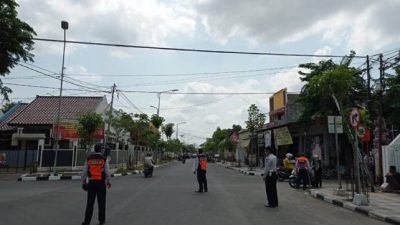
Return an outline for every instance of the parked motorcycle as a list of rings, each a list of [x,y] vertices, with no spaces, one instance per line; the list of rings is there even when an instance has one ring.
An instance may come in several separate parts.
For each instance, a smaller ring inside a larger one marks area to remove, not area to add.
[[[278,179],[278,181],[283,182],[285,180],[290,178],[291,174],[292,171],[289,170],[282,167],[279,167],[277,171]]]

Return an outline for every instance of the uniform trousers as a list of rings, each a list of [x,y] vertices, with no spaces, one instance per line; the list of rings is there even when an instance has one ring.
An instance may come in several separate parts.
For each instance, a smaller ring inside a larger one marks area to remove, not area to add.
[[[90,224],[91,219],[93,214],[93,209],[95,201],[96,197],[97,198],[98,208],[98,216],[99,222],[103,222],[105,221],[106,199],[106,184],[102,181],[94,181],[90,180],[88,184],[87,199],[87,204],[86,208],[84,224]]]
[[[265,180],[266,193],[268,201],[268,205],[272,207],[277,207],[278,205],[277,186],[276,187],[277,181],[277,174],[274,172],[269,175],[267,173]]]
[[[207,182],[206,174],[206,170],[204,170],[198,169],[197,172],[197,179],[199,186],[199,187],[198,191],[201,192],[205,191],[206,192],[208,191]]]

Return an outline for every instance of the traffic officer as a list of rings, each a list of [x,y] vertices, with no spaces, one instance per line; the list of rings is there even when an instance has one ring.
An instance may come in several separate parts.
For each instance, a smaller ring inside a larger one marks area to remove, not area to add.
[[[303,191],[304,189],[305,191],[308,180],[308,173],[310,169],[310,165],[309,161],[305,156],[304,154],[301,154],[299,158],[297,158],[295,167],[298,175],[297,180],[296,188],[299,189],[299,187],[302,180],[303,183]]]
[[[108,163],[106,159],[102,154],[102,145],[99,144],[95,146],[95,152],[89,155],[83,169],[82,178],[82,186],[85,191],[87,191],[87,202],[84,223],[83,221],[82,225],[89,225],[93,214],[93,208],[96,197],[97,197],[98,207],[98,218],[101,225],[105,223],[106,197],[106,185],[109,189],[111,187],[109,167]]]
[[[274,154],[274,149],[269,146],[265,148],[265,155],[266,153],[265,162],[265,170],[263,178],[265,182],[267,201],[264,207],[268,207],[273,208],[278,207],[278,203],[277,188],[276,183],[277,185],[277,174],[276,172],[277,158]]]
[[[203,153],[202,149],[199,149],[197,158],[195,158],[193,170],[193,174],[196,174],[197,172],[197,180],[199,185],[199,189],[196,192],[202,193],[204,190],[204,192],[208,192],[207,181],[206,175],[207,163],[207,158]]]

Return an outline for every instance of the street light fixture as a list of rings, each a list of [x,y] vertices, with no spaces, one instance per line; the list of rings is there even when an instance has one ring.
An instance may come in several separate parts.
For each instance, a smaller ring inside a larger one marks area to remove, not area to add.
[[[176,89],[171,89],[173,90],[169,90],[158,92],[157,94],[158,100],[157,115],[158,117],[159,115],[160,109],[160,105],[161,95],[162,93],[175,92],[180,90]],[[152,105],[151,107],[153,107]]]
[[[62,64],[60,81],[60,91],[58,105],[57,112],[56,125],[57,130],[56,135],[56,144],[55,148],[56,148],[54,160],[54,171],[55,171],[57,164],[57,155],[59,147],[59,139],[61,138],[60,129],[60,125],[61,107],[62,91],[63,87],[64,71],[65,67],[64,66],[65,58],[66,38],[66,30],[68,30],[69,26],[68,22],[66,21],[61,21],[61,28],[63,29],[64,33],[63,49]]]

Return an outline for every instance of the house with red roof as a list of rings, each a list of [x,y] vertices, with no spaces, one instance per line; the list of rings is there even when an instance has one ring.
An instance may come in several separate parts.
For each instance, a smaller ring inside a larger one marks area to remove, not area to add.
[[[12,135],[12,145],[22,148],[29,143],[33,146],[37,146],[38,140],[44,140],[44,148],[48,148],[50,149],[55,147],[55,139],[54,128],[57,124],[58,106],[60,97],[56,96],[37,96],[34,100],[12,118],[7,124],[10,126],[17,127],[17,132]],[[106,115],[108,107],[108,105],[106,97],[78,96],[64,96],[61,98],[60,117],[60,133],[59,149],[68,149],[72,148],[72,140],[80,138],[75,136],[68,136],[68,132],[64,129],[64,134],[62,128],[67,126],[64,124],[74,124],[74,123],[80,115],[91,112],[100,113]],[[68,126],[73,129],[75,126]]]

